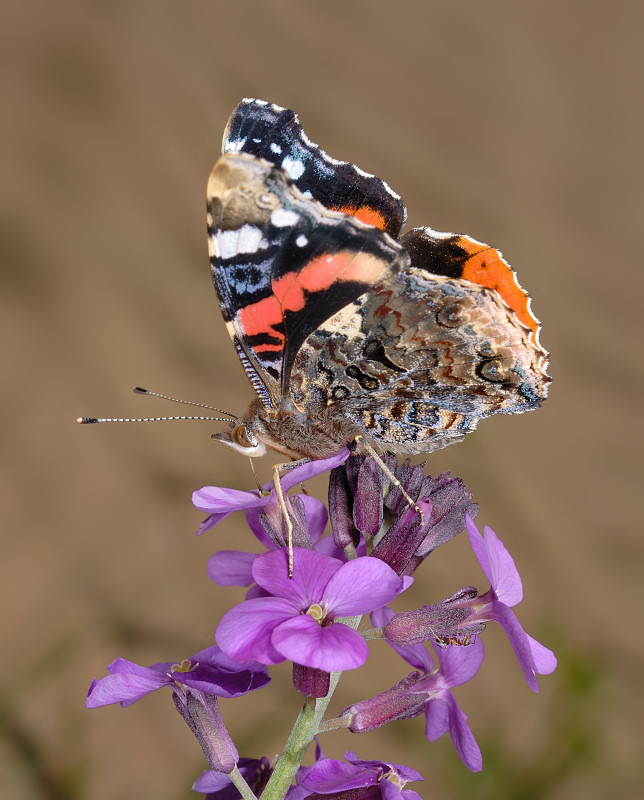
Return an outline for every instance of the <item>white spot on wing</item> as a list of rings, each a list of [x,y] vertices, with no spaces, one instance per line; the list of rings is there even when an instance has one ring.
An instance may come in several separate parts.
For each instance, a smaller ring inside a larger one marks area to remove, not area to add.
[[[229,139],[225,142],[224,151],[227,152],[237,152],[241,151],[245,144],[248,138],[244,137],[242,138],[233,140]]]
[[[282,208],[278,208],[273,211],[271,215],[271,223],[276,227],[292,227],[297,223],[300,217],[295,212]]]
[[[270,149],[273,153],[278,154],[278,155],[282,153],[282,150],[281,146],[276,143],[271,143],[270,145]]]
[[[240,253],[255,253],[260,248],[262,240],[263,234],[262,230],[249,224],[244,224],[239,230],[232,230],[222,231],[213,237],[213,248],[216,256],[225,260],[232,258]]]
[[[295,181],[301,177],[305,170],[304,164],[302,162],[287,156],[283,160],[281,165],[283,169],[291,179]]]
[[[298,247],[303,247],[307,245],[308,241],[307,237],[303,235],[299,235],[296,240],[295,242]]]

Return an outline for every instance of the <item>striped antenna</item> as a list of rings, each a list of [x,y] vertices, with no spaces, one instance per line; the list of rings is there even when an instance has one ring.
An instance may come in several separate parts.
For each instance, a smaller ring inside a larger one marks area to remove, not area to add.
[[[229,412],[223,410],[209,405],[179,399],[152,391],[139,387],[134,387],[133,392],[140,394],[153,396],[173,402],[191,406],[209,409],[227,415],[226,417],[204,416],[191,415],[185,416],[169,416],[149,418],[104,418],[82,417],[77,418],[76,422],[80,424],[91,424],[107,422],[144,422],[182,420],[196,420],[232,422],[237,421],[237,417]]]
[[[201,403],[183,400],[172,397],[139,387],[134,387],[133,391],[136,393],[151,396],[153,396],[173,402],[191,406],[204,408],[224,414],[231,418],[231,420],[237,420],[237,417],[231,413],[213,406]]]
[[[109,422],[145,422],[160,421],[183,420],[196,420],[219,421],[231,422],[231,419],[209,416],[202,416],[191,415],[187,416],[173,416],[149,418],[105,418],[77,417],[76,422],[80,424],[89,424]]]

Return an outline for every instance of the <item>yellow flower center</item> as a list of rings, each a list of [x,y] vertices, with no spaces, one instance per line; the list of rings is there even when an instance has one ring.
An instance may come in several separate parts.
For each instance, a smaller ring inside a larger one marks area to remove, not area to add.
[[[173,664],[170,671],[173,672],[179,672],[183,673],[191,671],[195,669],[199,664],[194,664],[188,659],[184,659],[181,663]]]
[[[321,624],[326,617],[328,610],[328,603],[322,606],[318,603],[313,603],[309,608],[306,613],[313,617],[317,622]]]

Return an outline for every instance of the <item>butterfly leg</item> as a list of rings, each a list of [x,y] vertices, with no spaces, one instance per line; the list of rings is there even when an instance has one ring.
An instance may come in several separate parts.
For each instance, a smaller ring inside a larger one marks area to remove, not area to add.
[[[359,435],[355,437],[355,441],[359,443],[377,463],[383,472],[391,482],[394,485],[398,488],[409,505],[412,508],[419,514],[421,526],[424,524],[424,513],[406,491],[403,486],[386,464],[377,452],[363,436]]]
[[[293,526],[288,509],[286,505],[285,498],[282,488],[280,478],[280,473],[288,471],[311,461],[311,458],[304,458],[296,461],[279,464],[273,466],[273,480],[278,500],[285,522],[287,530],[288,544],[288,577],[293,578]]]

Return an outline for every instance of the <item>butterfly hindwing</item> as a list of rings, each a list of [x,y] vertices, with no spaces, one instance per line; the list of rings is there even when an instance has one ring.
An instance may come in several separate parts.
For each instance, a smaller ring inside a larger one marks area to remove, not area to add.
[[[460,279],[437,276],[412,266],[377,286],[327,320],[321,328],[310,335],[297,354],[290,391],[297,406],[324,403],[337,407],[337,413],[356,422],[374,439],[391,449],[400,449],[406,452],[426,452],[452,443],[476,427],[478,420],[494,413],[519,413],[537,405],[546,394],[540,354],[530,341],[531,330],[522,325],[496,292]]]

